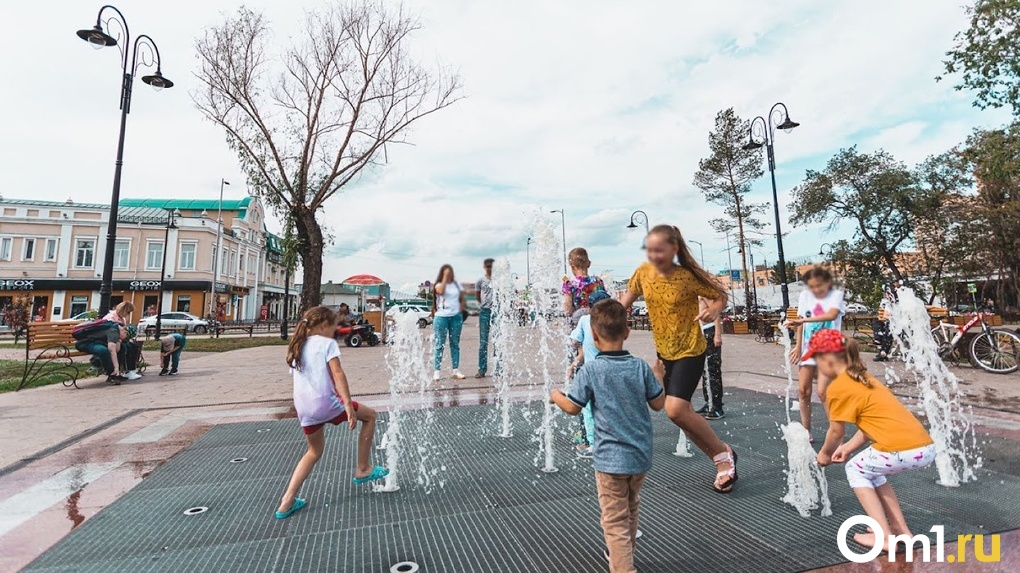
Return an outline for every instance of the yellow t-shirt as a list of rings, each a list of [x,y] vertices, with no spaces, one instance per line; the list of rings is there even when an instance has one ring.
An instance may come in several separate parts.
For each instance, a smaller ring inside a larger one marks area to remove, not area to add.
[[[852,423],[858,426],[873,443],[874,449],[886,452],[898,452],[922,447],[933,443],[926,430],[918,420],[896,397],[886,386],[873,378],[870,388],[843,373],[836,377],[827,388],[826,401],[829,418],[835,421]]]
[[[628,283],[628,291],[645,298],[657,352],[662,359],[673,360],[701,355],[706,349],[706,341],[696,317],[699,313],[698,296],[715,300],[720,294],[714,289],[701,283],[689,269],[677,266],[669,276],[663,276],[648,262],[639,266]]]

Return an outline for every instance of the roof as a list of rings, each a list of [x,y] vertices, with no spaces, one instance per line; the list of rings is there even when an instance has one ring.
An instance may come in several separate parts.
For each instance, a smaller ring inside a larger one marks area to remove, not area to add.
[[[217,211],[221,204],[218,199],[162,199],[128,198],[120,200],[119,205],[120,209],[136,208],[156,209],[162,211],[177,209],[182,210],[200,211],[204,210],[211,212]],[[222,209],[225,211],[238,211],[239,217],[243,218],[253,198],[249,196],[236,200],[222,200]]]
[[[266,245],[267,249],[271,252],[282,254],[282,242],[279,237],[270,232],[266,231]]]
[[[356,288],[352,286],[343,284],[339,284],[329,281],[329,282],[320,286],[320,294],[349,294],[353,295],[360,294],[360,291]]]
[[[106,204],[85,203],[44,201],[25,199],[20,199],[0,198],[0,203],[16,205],[24,205],[44,207],[58,207],[69,208],[71,207],[93,209],[106,209],[110,206]]]

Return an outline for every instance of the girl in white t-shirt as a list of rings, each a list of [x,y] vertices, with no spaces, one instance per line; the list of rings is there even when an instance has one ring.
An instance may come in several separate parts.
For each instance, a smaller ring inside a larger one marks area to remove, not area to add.
[[[449,340],[452,371],[451,379],[462,380],[466,377],[459,371],[460,355],[460,341],[465,317],[466,299],[464,291],[455,280],[454,271],[451,265],[445,263],[440,269],[434,287],[433,312],[434,316],[433,329],[434,336],[433,363],[434,368],[433,381],[439,381],[441,377],[441,364],[447,340]]]
[[[279,519],[285,519],[306,505],[306,500],[297,497],[298,492],[322,454],[324,446],[324,427],[327,423],[336,425],[346,423],[351,431],[356,430],[359,419],[362,423],[358,439],[357,465],[354,474],[354,484],[361,484],[384,478],[389,472],[386,468],[372,465],[369,460],[375,429],[376,411],[351,399],[348,382],[340,362],[340,352],[334,336],[338,318],[335,312],[323,305],[306,311],[297,326],[288,347],[286,359],[293,375],[294,387],[294,404],[300,424],[308,442],[308,448],[295,469],[275,516]]]
[[[820,330],[827,329],[840,330],[844,310],[843,291],[833,288],[833,276],[825,267],[814,266],[805,273],[802,280],[808,288],[801,292],[798,304],[798,318],[789,322],[789,326],[797,328],[797,341],[789,357],[791,364],[799,365],[799,408],[803,427],[810,432],[811,426],[811,392],[814,379],[818,378],[818,394],[823,404],[825,403],[825,391],[830,380],[822,374],[818,373],[814,359],[801,360],[803,354],[802,350],[808,348],[811,337]]]

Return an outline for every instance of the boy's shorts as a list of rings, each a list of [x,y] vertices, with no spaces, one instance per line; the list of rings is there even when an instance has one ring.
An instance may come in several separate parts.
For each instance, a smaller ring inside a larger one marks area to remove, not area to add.
[[[316,433],[327,424],[339,425],[348,421],[349,419],[347,407],[346,406],[344,412],[327,422],[308,426],[302,426],[302,430],[304,434],[309,435]],[[359,408],[358,402],[352,400],[350,406],[356,413]]]

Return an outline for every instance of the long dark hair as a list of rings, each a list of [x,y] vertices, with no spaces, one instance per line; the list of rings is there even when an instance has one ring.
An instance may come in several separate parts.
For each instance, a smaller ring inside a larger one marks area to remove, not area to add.
[[[326,323],[333,325],[337,324],[337,314],[331,309],[325,306],[316,306],[305,312],[296,327],[293,336],[289,342],[286,357],[287,364],[298,371],[302,369],[301,359],[304,346],[310,335],[310,331]]]
[[[449,269],[451,276],[451,282],[455,282],[455,277],[452,265],[448,264],[443,264],[440,268],[432,288],[433,297],[432,304],[432,309],[434,313],[437,309],[437,302],[438,294],[436,290],[436,287],[443,282],[443,278],[446,270]]]
[[[691,271],[697,281],[703,285],[715,290],[719,295],[725,297],[725,291],[719,283],[696,261],[688,247],[678,227],[662,224],[654,227],[650,230],[649,235],[655,234],[662,237],[677,249],[677,264]]]

